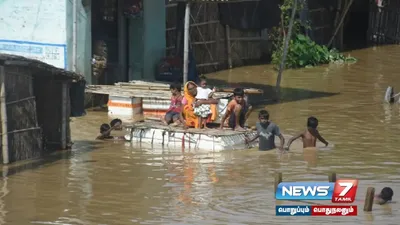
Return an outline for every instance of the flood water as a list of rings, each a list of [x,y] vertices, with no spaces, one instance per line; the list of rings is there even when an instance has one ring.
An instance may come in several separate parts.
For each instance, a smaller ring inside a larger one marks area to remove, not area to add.
[[[400,107],[383,105],[383,96],[388,85],[394,86],[396,91],[400,91],[400,46],[388,46],[354,51],[350,54],[360,60],[354,65],[331,65],[285,72],[282,83],[284,98],[296,100],[266,106],[274,122],[279,125],[284,134],[293,135],[304,129],[307,117],[313,115],[320,120],[320,133],[335,146],[330,151],[302,150],[297,142],[289,153],[282,155],[274,151],[259,153],[256,149],[215,153],[203,153],[132,148],[128,143],[106,143],[94,141],[100,123],[109,122],[105,112],[91,112],[85,117],[73,119],[72,123],[74,147],[72,152],[59,153],[24,170],[12,173],[12,167],[8,168],[9,174],[0,184],[0,224],[164,224],[323,224],[397,224],[400,219],[400,142]],[[330,171],[336,172],[339,178],[360,179],[356,203],[359,207],[359,216],[352,217],[275,217],[275,204],[296,205],[292,202],[276,202],[273,192],[274,174],[282,171],[284,181],[327,181]],[[208,77],[258,85],[275,85],[276,73],[267,65],[237,68],[231,71],[224,71]],[[399,202],[385,206],[374,205],[373,213],[364,213],[362,209],[365,192],[370,185],[378,190],[386,186],[392,187],[395,193],[394,200]],[[257,109],[248,123],[255,124]],[[3,167],[3,176],[8,172]],[[258,104],[258,109],[265,107]]]

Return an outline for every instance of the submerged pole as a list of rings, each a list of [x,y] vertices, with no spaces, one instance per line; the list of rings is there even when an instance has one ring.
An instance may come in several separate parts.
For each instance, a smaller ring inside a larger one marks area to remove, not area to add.
[[[7,114],[6,101],[5,80],[5,70],[3,66],[0,66],[0,86],[1,84],[0,91],[0,115],[1,125],[2,141],[1,146],[3,161],[4,165],[9,163],[9,158],[8,139],[8,135]]]
[[[77,70],[77,22],[78,18],[77,13],[77,1],[79,0],[73,0],[72,3],[72,71],[76,72]]]
[[[276,95],[277,99],[280,99],[280,85],[282,77],[282,73],[284,69],[286,59],[288,50],[289,41],[291,37],[292,30],[294,22],[295,15],[297,8],[297,1],[299,0],[294,0],[291,17],[289,24],[288,32],[286,37],[285,40],[283,53],[281,61],[278,72],[277,80],[276,85]]]
[[[186,3],[185,15],[184,26],[184,59],[183,64],[184,62],[183,69],[183,82],[185,85],[188,80],[188,73],[189,55],[189,39],[190,35],[189,31],[190,25],[190,3]]]
[[[67,99],[68,97],[67,92],[68,90],[67,89],[68,87],[66,82],[63,82],[61,85],[61,128],[61,141],[60,139],[61,145],[61,149],[64,150],[66,149],[67,145],[67,106],[68,102]]]

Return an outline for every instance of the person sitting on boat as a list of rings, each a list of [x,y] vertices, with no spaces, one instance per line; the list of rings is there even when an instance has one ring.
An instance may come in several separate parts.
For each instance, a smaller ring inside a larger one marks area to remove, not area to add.
[[[111,127],[115,127],[115,130],[122,130],[122,120],[118,118],[111,120],[110,125]]]
[[[283,136],[280,131],[279,127],[274,123],[269,120],[269,115],[268,111],[262,109],[259,113],[259,122],[256,123],[257,134],[254,138],[250,139],[246,137],[245,141],[247,144],[252,142],[258,138],[259,138],[259,150],[262,151],[271,150],[276,148],[275,143],[275,136],[278,136],[280,139],[280,145],[279,149],[282,150],[285,142],[285,140]]]
[[[235,88],[233,91],[233,96],[234,98],[228,103],[225,115],[222,117],[221,122],[220,128],[223,129],[225,121],[228,119],[228,126],[233,129],[239,131],[245,131],[244,127],[245,123],[252,111],[252,106],[244,99],[245,95],[244,90],[241,88]]]
[[[318,126],[318,119],[312,116],[307,119],[307,128],[301,133],[293,137],[289,140],[286,148],[284,149],[288,150],[293,141],[301,137],[303,142],[303,148],[315,148],[317,139],[319,140],[327,146],[328,146],[328,142],[321,136],[317,128]]]
[[[113,137],[115,136],[111,136],[111,132],[112,130],[116,130],[117,126],[110,127],[110,125],[105,123],[100,126],[100,134],[95,138],[98,140],[125,140],[125,137],[123,136],[117,137],[119,136]]]
[[[199,128],[199,124],[198,119],[194,112],[194,107],[198,107],[204,104],[210,104],[211,111],[211,115],[207,118],[207,123],[215,120],[217,115],[217,109],[216,104],[218,104],[218,100],[216,99],[211,98],[206,100],[198,100],[197,102],[195,97],[197,94],[197,84],[191,81],[189,81],[185,84],[184,89],[184,97],[182,101],[183,107],[182,114],[185,121],[185,128],[190,127],[192,127]]]
[[[194,104],[194,112],[198,118],[199,125],[197,126],[201,129],[202,128],[207,128],[206,124],[208,116],[212,113],[210,104],[201,104],[201,105],[197,107]],[[195,98],[196,100],[194,101],[206,100],[210,99],[215,91],[215,87],[213,91],[211,89],[207,87],[207,82],[205,78],[201,78],[200,81],[200,85],[197,89],[197,94]]]
[[[170,85],[170,90],[172,95],[171,100],[170,106],[165,115],[163,122],[166,125],[173,124],[171,125],[176,126],[183,122],[183,119],[181,115],[182,111],[182,103],[183,97],[181,93],[181,84],[179,83],[174,83]]]

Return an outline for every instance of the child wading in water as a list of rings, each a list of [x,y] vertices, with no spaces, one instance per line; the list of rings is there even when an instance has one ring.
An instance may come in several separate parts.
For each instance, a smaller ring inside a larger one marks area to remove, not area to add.
[[[250,143],[259,138],[259,150],[264,151],[274,149],[276,148],[275,143],[275,136],[278,136],[280,139],[280,145],[279,149],[282,150],[285,142],[285,140],[283,136],[280,132],[280,130],[278,126],[269,120],[269,113],[265,110],[261,110],[259,113],[259,122],[256,123],[257,133],[257,135],[252,139],[251,140],[246,137],[245,141],[247,142],[245,143]]]
[[[318,123],[318,119],[314,117],[309,117],[307,121],[307,129],[303,132],[300,134],[293,137],[289,140],[287,145],[286,150],[289,150],[289,148],[293,141],[301,137],[303,142],[303,148],[316,147],[316,142],[317,138],[319,140],[327,146],[328,146],[328,142],[320,135],[318,129],[317,131]]]
[[[196,115],[200,118],[198,120],[199,124],[199,128],[207,128],[206,124],[208,116],[212,113],[210,104],[201,104],[200,106],[196,107],[195,105],[193,106],[195,115]],[[212,97],[212,96],[215,91],[215,87],[212,91],[210,88],[207,88],[207,82],[205,78],[201,78],[199,87],[197,87],[197,91],[196,100],[207,100]]]
[[[125,137],[123,136],[111,136],[111,131],[114,130],[119,130],[119,124],[117,124],[112,127],[108,124],[105,123],[100,126],[100,134],[95,138],[98,140],[125,140]]]
[[[172,123],[173,126],[176,126],[183,122],[182,113],[182,103],[183,97],[181,93],[182,88],[180,83],[175,83],[170,85],[170,90],[172,95],[171,100],[170,106],[166,113],[164,118],[162,122],[166,125],[168,125]]]

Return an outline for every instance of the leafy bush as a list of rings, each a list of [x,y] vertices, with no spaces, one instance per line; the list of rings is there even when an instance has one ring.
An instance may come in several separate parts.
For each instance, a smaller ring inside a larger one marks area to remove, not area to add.
[[[295,34],[290,41],[286,60],[285,65],[286,68],[297,68],[302,67],[315,66],[321,64],[326,64],[332,62],[353,62],[357,60],[352,57],[346,57],[338,52],[335,48],[330,50],[325,46],[318,45],[307,36],[300,34]],[[280,45],[279,48],[274,51],[272,55],[272,62],[275,66],[279,66],[282,58],[283,50],[283,45]]]
[[[296,68],[314,66],[322,64],[326,64],[332,62],[340,63],[351,62],[356,62],[355,58],[350,56],[346,57],[334,49],[329,50],[326,46],[319,45],[306,36],[301,33],[301,27],[307,28],[308,25],[300,24],[299,18],[294,20],[291,38],[288,48],[288,52],[285,64],[285,68]],[[281,21],[279,27],[274,28],[271,33],[271,37],[274,42],[274,49],[272,56],[272,63],[277,69],[279,66],[282,58],[285,36],[286,36],[290,20],[291,9],[293,5],[293,0],[284,0],[284,4],[280,6],[281,12]],[[303,8],[300,3],[299,11]]]

